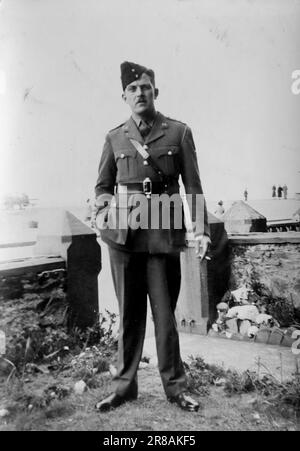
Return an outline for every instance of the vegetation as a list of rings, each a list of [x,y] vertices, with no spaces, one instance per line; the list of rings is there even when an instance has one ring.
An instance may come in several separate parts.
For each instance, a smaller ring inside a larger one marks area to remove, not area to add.
[[[290,406],[294,415],[300,419],[300,374],[298,365],[296,364],[294,376],[292,380],[286,382],[277,380],[271,373],[260,375],[261,366],[261,362],[257,361],[258,367],[257,372],[246,371],[242,373],[231,370],[227,370],[217,365],[210,365],[204,362],[202,358],[190,356],[190,364],[185,364],[188,378],[188,384],[190,391],[200,394],[208,394],[211,386],[223,386],[228,396],[245,394],[246,393],[254,393],[261,396],[266,400],[269,407],[279,412],[287,412]]]
[[[23,375],[15,377],[3,385],[0,395],[0,407],[7,409],[8,413],[5,419],[0,420],[0,430],[103,430],[107,431],[122,430],[176,431],[185,430],[298,430],[300,413],[299,372],[291,382],[279,382],[270,375],[261,376],[256,372],[245,372],[240,374],[236,371],[226,370],[222,367],[205,363],[200,357],[192,357],[185,364],[190,390],[200,402],[201,408],[197,414],[190,414],[179,409],[165,399],[158,371],[154,366],[149,365],[139,372],[140,394],[138,400],[125,405],[107,414],[97,414],[94,409],[95,402],[110,393],[112,377],[100,356],[101,351],[99,347],[93,346],[59,367],[48,365],[48,375],[44,372],[30,372],[27,367]],[[74,382],[83,376],[87,382],[87,389],[81,397],[73,391]],[[106,363],[111,362],[111,356]]]
[[[281,327],[290,327],[292,326],[300,328],[299,315],[295,308],[291,299],[286,298],[274,295],[270,289],[261,282],[259,273],[255,266],[250,261],[244,271],[242,279],[242,283],[252,289],[252,292],[249,296],[249,302],[255,304],[257,306],[261,313],[265,313],[270,315],[278,322]],[[227,291],[222,300],[231,306],[231,292]]]
[[[0,303],[0,329],[6,333],[6,360],[10,362],[18,373],[22,373],[26,364],[46,362],[63,361],[65,357],[79,354],[87,348],[94,345],[114,350],[117,346],[113,333],[114,326],[116,322],[116,315],[107,311],[99,316],[93,327],[88,328],[83,331],[77,328],[68,329],[68,305],[65,290],[65,270],[59,270],[42,272],[35,283],[25,286],[26,292],[22,298]]]
[[[139,399],[106,416],[97,415],[94,410],[95,400],[100,399],[110,393],[116,355],[117,344],[115,333],[116,315],[106,311],[94,326],[84,331],[76,329],[69,331],[67,327],[68,306],[65,297],[65,278],[63,272],[42,273],[37,283],[27,287],[23,299],[0,302],[0,329],[7,331],[7,353],[0,358],[0,409],[7,411],[6,417],[0,420],[0,430],[87,430],[212,430],[279,429],[290,428],[294,431],[300,416],[300,375],[297,367],[293,380],[286,382],[277,380],[270,374],[261,375],[262,363],[257,361],[257,371],[240,373],[217,365],[208,365],[201,357],[191,357],[185,364],[189,390],[202,400],[203,412],[195,416],[186,413],[165,401],[157,369],[149,365],[139,373],[141,392]],[[80,381],[86,389],[82,395],[76,394],[75,387]],[[253,412],[259,412],[263,417],[262,424],[252,418]]]

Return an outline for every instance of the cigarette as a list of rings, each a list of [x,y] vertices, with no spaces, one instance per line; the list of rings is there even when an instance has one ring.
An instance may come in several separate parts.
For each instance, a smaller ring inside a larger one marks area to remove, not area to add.
[[[211,259],[211,257],[207,256],[205,256],[205,259],[210,261]]]

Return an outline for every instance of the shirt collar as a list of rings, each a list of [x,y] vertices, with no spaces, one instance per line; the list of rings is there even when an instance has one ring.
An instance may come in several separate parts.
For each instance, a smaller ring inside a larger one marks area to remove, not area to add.
[[[138,128],[140,127],[142,120],[141,118],[134,113],[132,113],[132,118],[136,124]],[[154,114],[153,118],[146,120],[144,120],[145,123],[151,127],[152,127],[155,121],[157,114],[157,112],[155,112],[155,116]]]

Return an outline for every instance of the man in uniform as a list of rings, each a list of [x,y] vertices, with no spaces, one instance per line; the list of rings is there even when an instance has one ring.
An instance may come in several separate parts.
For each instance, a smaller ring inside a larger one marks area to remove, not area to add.
[[[154,321],[159,370],[167,399],[187,411],[197,411],[200,405],[187,394],[184,368],[180,356],[178,333],[174,314],[180,288],[180,253],[185,247],[185,226],[182,220],[176,221],[175,215],[183,210],[178,181],[180,175],[186,192],[192,199],[189,203],[196,243],[196,253],[200,260],[204,258],[210,243],[205,202],[200,181],[196,153],[191,130],[186,124],[165,117],[155,109],[154,102],[158,95],[153,71],[137,64],[125,62],[121,64],[122,97],[131,109],[132,115],[128,121],[108,133],[102,153],[96,187],[97,224],[103,241],[108,244],[113,278],[120,314],[118,353],[118,370],[115,379],[115,393],[96,404],[96,409],[101,412],[117,407],[127,401],[136,399],[138,394],[137,372],[142,353],[146,324],[147,295],[149,297]],[[158,226],[153,227],[151,221],[155,215],[151,202],[162,194],[165,199],[174,195],[181,199],[179,204],[175,201],[168,210],[162,203],[158,213]],[[134,212],[136,198],[142,206],[142,213],[149,214],[147,227],[135,227],[127,214]],[[161,216],[167,211],[170,220],[167,228],[162,226]],[[201,215],[195,218],[195,206],[200,205]],[[126,193],[126,204],[119,199]],[[117,211],[119,219],[110,220]]]

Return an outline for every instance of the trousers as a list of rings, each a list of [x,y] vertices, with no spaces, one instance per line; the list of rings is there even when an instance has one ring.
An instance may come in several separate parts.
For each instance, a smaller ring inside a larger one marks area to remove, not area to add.
[[[128,252],[109,247],[110,261],[114,285],[119,306],[120,319],[118,345],[118,366],[117,373],[114,379],[116,393],[123,397],[136,398],[138,394],[138,385],[137,372],[142,353],[146,328],[147,310],[147,295],[149,297],[154,323],[159,372],[162,380],[163,387],[167,397],[173,397],[184,391],[186,384],[185,372],[180,354],[178,330],[174,314],[180,289],[181,276],[180,263],[180,253],[170,254],[156,254]]]

